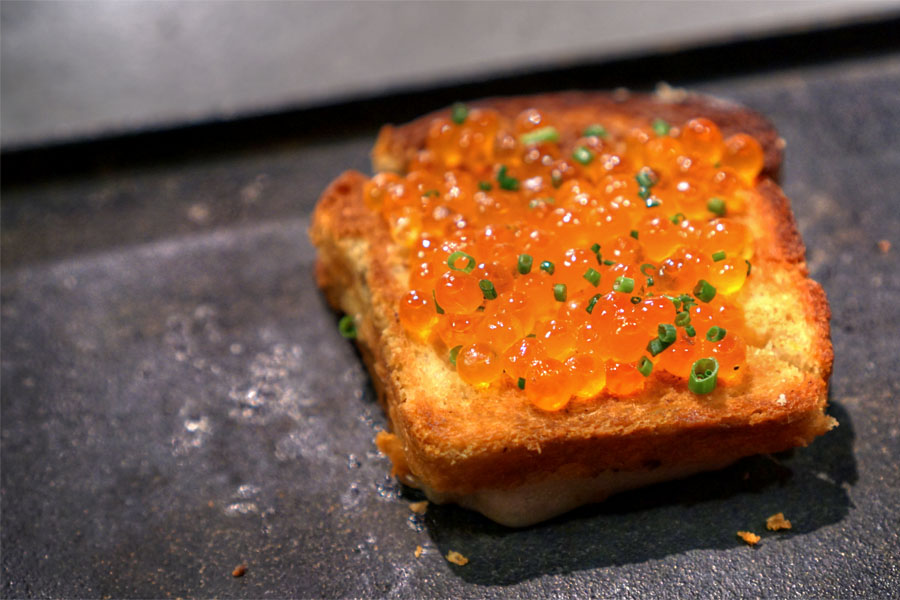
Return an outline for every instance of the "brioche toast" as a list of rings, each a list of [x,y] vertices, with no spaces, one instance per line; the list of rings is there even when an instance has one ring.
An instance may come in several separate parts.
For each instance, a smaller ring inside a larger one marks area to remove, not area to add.
[[[832,360],[828,305],[822,288],[808,277],[803,248],[787,199],[774,181],[782,161],[778,135],[765,119],[743,107],[697,94],[572,93],[491,99],[443,110],[398,127],[384,126],[373,150],[374,179],[353,171],[342,174],[324,192],[314,213],[310,233],[318,254],[315,276],[330,304],[354,319],[357,342],[391,426],[376,439],[400,481],[423,490],[434,502],[456,502],[510,527],[529,525],[627,489],[725,466],[742,457],[805,445],[837,424],[824,413]]]

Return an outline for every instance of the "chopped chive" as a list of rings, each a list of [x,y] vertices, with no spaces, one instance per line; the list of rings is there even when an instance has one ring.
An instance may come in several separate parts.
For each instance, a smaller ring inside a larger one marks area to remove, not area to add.
[[[579,146],[574,149],[572,156],[574,160],[583,165],[587,165],[591,163],[594,158],[594,153],[587,148],[583,146]]]
[[[643,188],[649,188],[653,186],[656,182],[650,170],[646,168],[639,170],[635,178],[639,186]]]
[[[705,280],[700,279],[693,289],[693,294],[700,300],[704,302],[709,302],[716,296],[716,288]]]
[[[469,274],[475,268],[476,264],[474,257],[462,251],[454,251],[448,258],[447,263],[450,269],[463,272]],[[466,259],[466,265],[462,268],[455,266],[456,261],[461,258]]]
[[[642,274],[646,276],[648,276],[651,274],[647,272],[648,269],[652,271],[656,271],[657,267],[654,265],[650,263],[645,263],[641,265],[639,269]]]
[[[648,276],[646,279],[646,287],[650,287],[654,286],[655,282],[654,278],[652,276]]]
[[[658,325],[658,339],[665,344],[670,344],[675,342],[677,338],[677,332],[675,326],[667,323]]]
[[[613,286],[613,290],[619,292],[626,293],[631,293],[634,289],[634,280],[635,279],[623,276],[620,276],[615,279]]]
[[[695,299],[688,294],[683,294],[679,296],[683,306],[683,310],[687,311],[692,306],[696,305]]]
[[[747,265],[747,276],[749,276],[751,272],[752,266],[749,260],[745,260],[745,261]]]
[[[712,342],[716,342],[720,341],[725,338],[727,331],[724,327],[713,326],[707,331],[706,335],[706,339]]]
[[[560,138],[558,131],[553,126],[547,126],[522,134],[519,138],[520,144],[527,145],[537,144],[545,142],[558,142]]]
[[[660,137],[667,135],[670,131],[671,128],[668,122],[661,118],[655,118],[652,123],[651,126],[655,134]]]
[[[531,333],[527,335],[526,334],[526,338],[535,338],[537,334]]]
[[[691,318],[689,312],[681,312],[677,314],[674,322],[676,326],[680,327],[684,327],[690,324]]]
[[[533,257],[528,254],[521,254],[518,258],[518,265],[517,263],[518,272],[522,274],[527,274],[531,271],[533,264]]]
[[[608,259],[604,259],[603,262],[603,264],[607,266],[611,266],[617,264],[616,261]]]
[[[665,295],[663,296],[673,302],[674,308],[678,311],[680,310],[681,304],[681,299],[677,297],[674,297],[669,295]]]
[[[595,287],[599,284],[601,278],[601,274],[593,268],[588,268],[583,277],[588,281]]]
[[[450,350],[449,355],[449,362],[455,367],[457,363],[457,358],[458,354],[462,347],[461,345],[457,345]]]
[[[452,105],[451,110],[451,119],[454,123],[458,125],[464,123],[468,115],[469,111],[468,107],[464,103],[460,102],[457,102]]]
[[[546,272],[551,275],[554,273],[555,269],[554,263],[550,261],[541,261],[539,269]]]
[[[640,303],[642,300],[643,299],[639,296],[633,296],[630,298],[630,302],[635,305]]]
[[[662,341],[658,338],[653,338],[648,344],[646,348],[651,355],[655,357],[666,349],[671,345]]]
[[[651,373],[653,368],[653,364],[646,356],[642,356],[638,363],[637,369],[644,377],[648,377]]]
[[[436,312],[438,314],[445,314],[445,312],[442,308],[438,303],[436,299],[435,291],[433,289],[432,294],[433,298]]]
[[[681,223],[686,218],[684,214],[679,212],[674,215],[669,219],[672,223],[677,225]]]
[[[629,234],[631,237],[637,240],[639,237],[639,232],[636,230],[631,230]]]
[[[357,331],[354,319],[349,315],[344,315],[340,320],[338,326],[339,333],[345,338],[350,339],[355,339],[357,336]]]
[[[493,185],[488,181],[480,181],[478,184],[479,189],[482,191],[489,191],[493,189]]]
[[[590,314],[591,314],[595,306],[602,296],[602,294],[597,294],[592,296],[585,310]]]
[[[604,126],[597,124],[592,124],[585,129],[583,133],[583,137],[595,137],[606,138],[608,134]]]
[[[647,200],[651,197],[651,192],[649,188],[645,187],[640,187],[638,192],[638,196],[643,200]]]
[[[708,201],[707,205],[707,209],[711,212],[715,214],[720,217],[724,215],[726,211],[726,207],[725,203],[722,199],[717,197],[713,197]]]
[[[714,262],[718,262],[724,260],[726,257],[726,252],[724,251],[718,251],[712,254],[712,258]]]
[[[519,188],[519,179],[512,177],[507,174],[508,169],[506,165],[501,165],[497,174],[497,181],[500,188],[509,191],[517,191]]]
[[[424,192],[423,196],[427,198],[432,197],[439,197],[440,195],[440,191],[436,189],[431,189]]]
[[[558,172],[553,172],[551,175],[551,183],[554,188],[559,188],[562,184],[563,180],[562,175]]]
[[[596,254],[600,251],[601,247],[602,246],[598,243],[593,243],[590,248],[592,252]]]
[[[567,298],[567,288],[566,284],[555,284],[553,287],[554,296],[557,301],[561,302],[565,302]]]
[[[690,337],[695,337],[696,333],[696,331],[693,325],[688,325],[683,329],[685,329],[685,333]]]
[[[646,208],[653,208],[661,205],[662,204],[660,200],[659,200],[654,197],[653,197],[646,199],[645,204]]]
[[[715,358],[701,358],[692,364],[688,386],[691,391],[696,394],[706,394],[710,393],[716,388],[717,376],[719,365]]]
[[[491,300],[496,299],[498,295],[494,286],[492,282],[486,279],[479,280],[479,286],[483,293],[483,297],[487,300]]]
[[[524,378],[521,377],[517,379],[517,385],[518,389],[523,390],[525,389],[525,385],[526,381]]]

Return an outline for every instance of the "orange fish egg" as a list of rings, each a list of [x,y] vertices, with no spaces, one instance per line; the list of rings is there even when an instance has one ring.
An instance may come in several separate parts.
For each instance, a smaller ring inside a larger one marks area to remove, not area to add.
[[[484,387],[489,385],[500,377],[502,373],[502,365],[494,350],[487,344],[479,342],[465,346],[457,353],[456,364],[457,372],[463,381],[477,387]]]

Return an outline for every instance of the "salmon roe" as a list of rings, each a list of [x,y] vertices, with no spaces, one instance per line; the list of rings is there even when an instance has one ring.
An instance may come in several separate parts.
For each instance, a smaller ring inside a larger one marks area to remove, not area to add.
[[[582,123],[530,108],[511,120],[490,109],[456,108],[450,117],[434,119],[428,130],[424,148],[409,161],[407,174],[378,173],[363,186],[364,202],[384,217],[394,241],[408,256],[408,292],[399,300],[398,319],[404,331],[450,357],[461,380],[475,387],[506,386],[518,389],[533,406],[544,411],[562,410],[573,400],[637,396],[658,376],[677,377],[686,386],[694,363],[701,358],[717,359],[719,385],[738,385],[746,375],[747,340],[740,300],[755,252],[745,209],[765,160],[760,143],[742,132],[725,138],[716,123],[702,117],[671,126],[657,119],[626,129],[620,122]]]

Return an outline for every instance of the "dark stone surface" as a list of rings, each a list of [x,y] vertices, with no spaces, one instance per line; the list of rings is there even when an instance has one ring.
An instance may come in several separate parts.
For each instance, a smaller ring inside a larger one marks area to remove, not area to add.
[[[5,190],[2,207],[2,448],[0,482],[3,597],[535,597],[897,597],[900,586],[900,420],[897,352],[900,226],[896,189],[900,189],[900,54],[723,80],[691,82],[698,89],[744,101],[771,117],[788,142],[784,183],[808,246],[811,271],[827,290],[834,314],[835,367],[830,411],[842,425],[807,448],[777,457],[751,457],[723,471],[636,491],[530,529],[509,531],[456,507],[431,507],[424,517],[413,515],[406,504],[418,496],[393,484],[371,438],[384,422],[357,354],[336,332],[337,317],[328,310],[312,282],[313,253],[304,231],[318,192],[344,167],[365,168],[371,135],[304,143]],[[791,532],[765,532],[764,518],[782,510],[795,526]],[[760,546],[748,548],[734,536],[742,528],[763,534]],[[441,557],[452,548],[471,560],[462,568]],[[895,246],[883,254],[875,243],[884,238]],[[233,567],[247,564],[245,576],[232,578]]]

